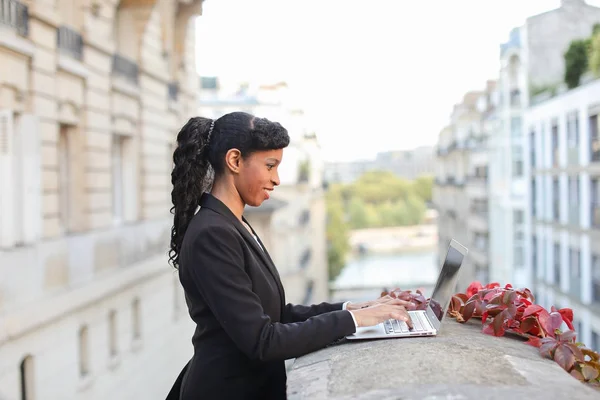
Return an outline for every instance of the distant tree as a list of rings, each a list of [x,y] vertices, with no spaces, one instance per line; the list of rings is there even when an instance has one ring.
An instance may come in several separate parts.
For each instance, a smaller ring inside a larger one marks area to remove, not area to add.
[[[568,49],[564,55],[565,65],[565,73],[564,80],[570,90],[578,86],[581,78],[588,68],[588,49],[590,45],[590,39],[580,39],[578,40],[573,40],[570,44]]]
[[[434,180],[433,176],[421,176],[416,179],[413,184],[414,193],[421,198],[424,202],[431,202],[432,198],[432,192]]]
[[[327,197],[327,214],[328,218],[326,231],[329,280],[334,280],[339,274],[345,265],[347,254],[350,248],[349,239],[349,228],[345,220],[344,210],[341,196],[337,193],[329,193]]]

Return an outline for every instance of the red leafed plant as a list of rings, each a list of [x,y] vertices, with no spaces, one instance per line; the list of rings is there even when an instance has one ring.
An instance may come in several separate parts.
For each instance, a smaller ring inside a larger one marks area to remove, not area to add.
[[[581,381],[600,388],[600,355],[576,341],[576,333],[573,327],[573,313],[571,309],[565,308],[558,310],[553,306],[549,312],[539,305],[534,304],[535,298],[529,289],[513,289],[510,284],[502,287],[497,283],[493,283],[483,286],[478,282],[472,282],[465,293],[458,293],[453,296],[448,311],[448,315],[463,323],[472,318],[481,318],[484,333],[495,336],[502,336],[507,332],[519,335],[528,339],[527,344],[537,347],[543,357],[552,359],[573,376]],[[564,322],[569,329],[563,332],[559,329]]]

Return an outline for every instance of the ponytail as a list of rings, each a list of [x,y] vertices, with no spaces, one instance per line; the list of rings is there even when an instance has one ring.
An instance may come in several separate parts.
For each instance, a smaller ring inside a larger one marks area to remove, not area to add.
[[[172,206],[170,210],[174,217],[171,233],[171,238],[169,254],[169,260],[174,268],[179,268],[179,257],[184,235],[196,211],[203,193],[210,189],[214,175],[208,157],[209,132],[214,121],[210,119],[201,117],[193,117],[181,129],[177,137],[177,147],[173,155],[174,167],[171,174],[171,180],[173,187],[171,194]]]

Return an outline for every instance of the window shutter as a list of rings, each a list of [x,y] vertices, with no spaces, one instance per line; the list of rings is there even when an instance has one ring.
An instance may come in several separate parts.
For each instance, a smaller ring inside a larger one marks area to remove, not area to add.
[[[20,117],[19,122],[19,135],[22,141],[20,157],[21,163],[21,177],[22,181],[21,188],[21,217],[22,225],[20,241],[26,244],[30,244],[35,243],[40,236],[42,219],[41,202],[41,145],[39,128],[36,115],[27,114]]]
[[[14,195],[13,168],[14,168],[13,120],[13,115],[12,110],[0,109],[0,248],[10,248],[15,245],[14,224],[15,220],[13,199]]]

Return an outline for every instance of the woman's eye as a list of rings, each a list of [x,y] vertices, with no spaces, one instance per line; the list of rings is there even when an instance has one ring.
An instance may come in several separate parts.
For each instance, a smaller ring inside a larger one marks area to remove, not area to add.
[[[274,165],[267,165],[267,168],[269,171],[272,170],[273,167],[274,169]]]

